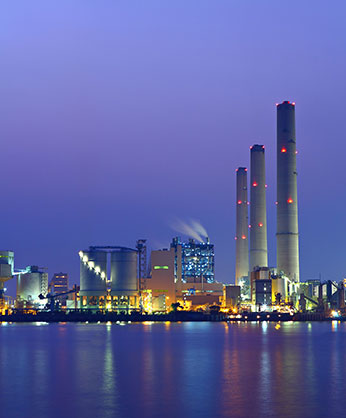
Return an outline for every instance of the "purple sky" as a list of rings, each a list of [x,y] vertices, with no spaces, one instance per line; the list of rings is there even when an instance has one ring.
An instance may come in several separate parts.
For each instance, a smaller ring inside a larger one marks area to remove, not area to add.
[[[168,246],[174,233],[169,226],[172,218],[201,220],[216,248],[216,274],[219,281],[234,282],[235,186],[235,168],[248,165],[250,144],[266,144],[267,157],[269,262],[275,266],[275,156],[276,102],[291,100],[296,102],[300,225],[301,280],[317,277],[338,280],[346,274],[346,184],[345,155],[346,5],[344,0],[304,2],[300,0],[287,1],[185,0],[164,1],[64,0],[2,0],[0,7],[0,35],[1,217],[0,248],[15,250],[16,268],[34,264],[48,268],[49,276],[58,271],[69,272],[72,282],[79,282],[79,250],[97,244],[134,246],[137,238],[148,238],[152,248]]]

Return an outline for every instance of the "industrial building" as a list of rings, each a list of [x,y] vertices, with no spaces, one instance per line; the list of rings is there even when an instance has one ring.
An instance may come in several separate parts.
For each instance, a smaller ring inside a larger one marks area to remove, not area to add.
[[[252,302],[253,306],[260,310],[264,306],[268,306],[272,304],[272,287],[271,270],[267,267],[259,267],[251,272],[251,292]]]
[[[248,231],[248,200],[247,177],[247,169],[244,167],[239,167],[236,171],[236,234],[235,238],[236,242],[236,270],[235,279],[236,285],[240,285],[241,282],[245,282],[248,277],[249,271],[249,254]]]
[[[171,247],[174,251],[175,263],[174,274],[176,283],[212,283],[215,281],[214,264],[214,245],[210,243],[208,237],[206,242],[197,242],[193,239],[189,239],[188,242],[183,242],[178,236],[172,240]]]
[[[69,290],[68,283],[68,275],[69,274],[60,272],[61,273],[55,273],[52,278],[49,285],[49,291],[52,293],[56,294],[66,292]]]
[[[0,312],[6,309],[8,305],[7,298],[5,295],[5,283],[12,278],[14,271],[14,252],[10,251],[0,251]]]
[[[79,252],[80,260],[80,295],[82,308],[97,309],[121,310],[128,311],[138,307],[139,295],[139,291],[137,275],[137,250],[131,248],[115,246],[92,246],[87,250]]]
[[[17,307],[25,308],[28,307],[43,307],[47,301],[44,299],[40,299],[39,296],[40,295],[46,296],[48,292],[48,275],[45,271],[40,271],[38,266],[28,266],[27,268],[16,273],[17,277],[17,288],[16,297]]]
[[[278,272],[288,277],[292,282],[300,282],[299,267],[299,251],[298,218],[297,183],[296,154],[295,110],[295,104],[285,100],[283,103],[277,105],[277,205],[277,266]]]
[[[209,242],[195,242],[192,238],[186,242],[177,237],[172,240],[170,248],[166,249],[156,250],[151,252],[151,278],[141,279],[141,290],[142,308],[146,311],[164,311],[170,308],[172,303],[179,302],[184,308],[192,308],[196,306],[218,304],[223,295],[223,284],[215,282],[214,271],[214,245]]]
[[[238,308],[238,307],[241,302],[241,290],[240,286],[230,284],[232,285],[225,285],[224,288],[224,296],[223,294],[224,302],[224,306],[227,308],[232,309]]]

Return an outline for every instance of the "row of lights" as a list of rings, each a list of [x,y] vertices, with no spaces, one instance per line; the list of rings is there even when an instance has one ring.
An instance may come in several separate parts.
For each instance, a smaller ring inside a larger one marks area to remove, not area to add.
[[[101,279],[105,280],[106,279],[106,275],[105,272],[101,271],[100,267],[99,266],[95,266],[95,264],[93,261],[89,261],[87,255],[86,255],[81,251],[80,250],[79,255],[84,265],[88,267],[89,269],[94,271],[95,273],[96,274],[101,276]]]

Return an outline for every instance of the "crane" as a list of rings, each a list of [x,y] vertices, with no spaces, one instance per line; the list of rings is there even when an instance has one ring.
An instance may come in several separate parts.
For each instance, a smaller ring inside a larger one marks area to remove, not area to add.
[[[74,288],[74,289],[64,292],[57,294],[53,294],[49,293],[45,296],[42,294],[39,295],[40,300],[44,299],[48,299],[49,301],[47,304],[47,306],[51,312],[55,310],[57,306],[56,307],[55,299],[61,296],[67,295],[72,293],[76,293],[78,292],[77,288]]]

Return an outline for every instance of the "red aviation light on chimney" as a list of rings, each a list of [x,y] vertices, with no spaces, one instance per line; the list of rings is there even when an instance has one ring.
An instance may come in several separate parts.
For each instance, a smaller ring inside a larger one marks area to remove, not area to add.
[[[258,225],[259,227],[263,227],[263,223],[259,223]]]
[[[287,149],[283,147],[281,150],[281,153],[286,153],[287,151]]]
[[[257,182],[253,182],[252,186],[255,187],[259,186],[258,185],[258,183]]]
[[[244,235],[242,235],[242,239],[245,240],[246,238],[246,236]]]
[[[245,169],[246,173],[248,170],[246,167]]]
[[[239,205],[243,202],[240,200],[238,200],[237,203]]]
[[[293,199],[291,198],[290,197],[287,201],[288,204],[292,204],[293,203]]]

